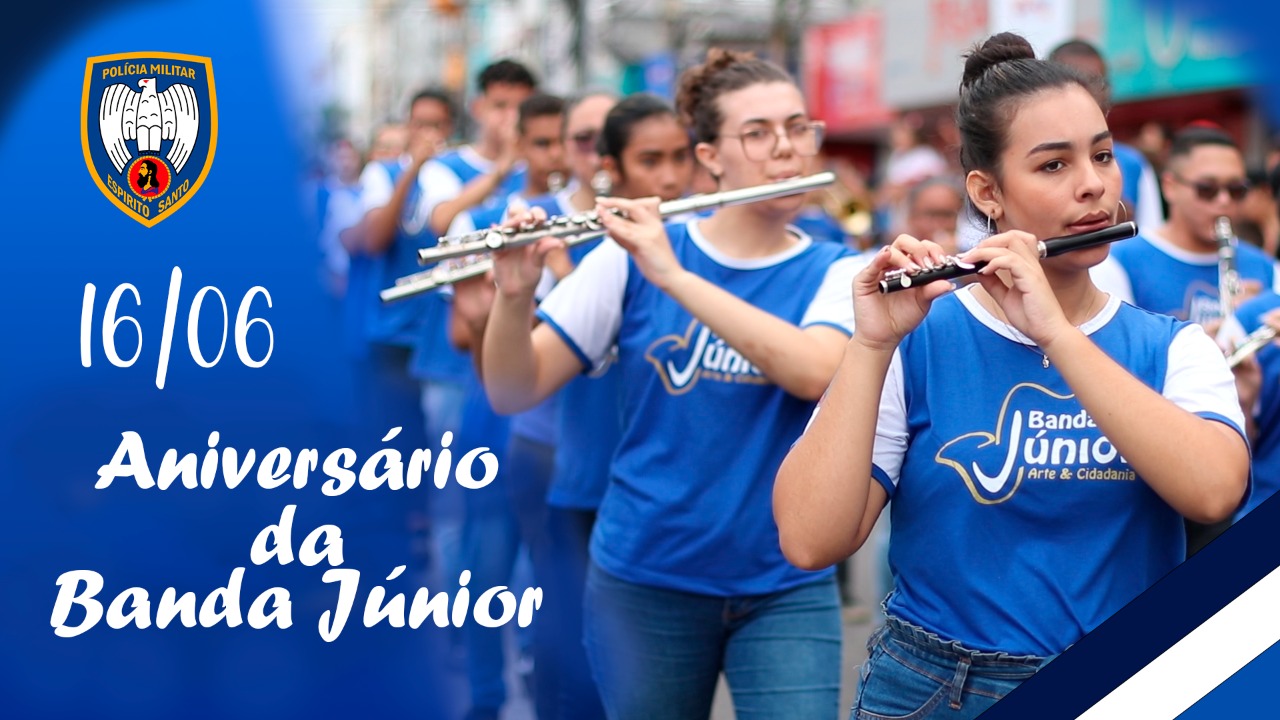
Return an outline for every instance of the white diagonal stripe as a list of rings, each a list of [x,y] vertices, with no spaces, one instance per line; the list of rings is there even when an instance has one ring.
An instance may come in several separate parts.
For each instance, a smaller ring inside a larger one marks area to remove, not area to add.
[[[1280,638],[1280,571],[1278,567],[1182,639],[1080,716],[1079,720],[1173,720],[1279,640]]]

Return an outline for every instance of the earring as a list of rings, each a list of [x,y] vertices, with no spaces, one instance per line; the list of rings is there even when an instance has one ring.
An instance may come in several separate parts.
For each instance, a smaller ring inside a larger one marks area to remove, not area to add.
[[[606,196],[610,194],[612,187],[611,179],[607,171],[601,169],[595,173],[591,180],[591,186],[597,196]]]
[[[1127,208],[1127,204],[1122,200],[1118,205],[1118,209],[1117,214],[1119,214],[1122,210],[1124,215],[1124,220],[1120,220],[1119,223],[1128,222],[1129,216]]]
[[[987,231],[988,235],[995,235],[994,220],[992,215],[987,215]]]

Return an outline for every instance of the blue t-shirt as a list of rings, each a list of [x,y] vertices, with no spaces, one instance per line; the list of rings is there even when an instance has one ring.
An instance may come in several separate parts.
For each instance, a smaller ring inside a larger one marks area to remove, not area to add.
[[[838,221],[822,208],[811,204],[806,204],[792,221],[794,225],[814,239],[833,242],[840,244],[846,244],[849,239],[848,235]]]
[[[1252,466],[1255,484],[1251,499],[1236,517],[1242,516],[1275,494],[1280,488],[1280,349],[1271,342],[1257,351],[1255,356],[1262,370],[1262,387],[1254,414],[1257,428],[1257,435],[1253,447]],[[1270,311],[1280,307],[1280,296],[1272,291],[1266,291],[1239,307],[1237,317],[1245,333],[1249,333],[1263,326],[1262,317]]]
[[[896,589],[888,604],[889,612],[941,636],[977,650],[1048,656],[1062,652],[1182,561],[1186,553],[1183,518],[1142,481],[1085,411],[1055,367],[1044,367],[1042,355],[1032,342],[982,308],[968,287],[935,302],[923,323],[902,342],[885,379],[871,473],[889,494],[891,518],[889,558]],[[1143,311],[1112,298],[1101,312],[1080,328],[1092,341],[1141,381],[1187,411],[1242,429],[1233,377],[1219,351],[1199,326]]]
[[[773,478],[790,445],[800,434],[814,404],[789,395],[666,294],[645,280],[628,255],[613,240],[605,240],[543,302],[538,314],[558,332],[587,369],[596,366],[617,343],[624,427],[591,541],[592,559],[608,572],[629,582],[721,597],[776,592],[826,576],[797,569],[783,558],[771,509]],[[816,243],[802,234],[789,250],[769,257],[743,260],[726,257],[702,236],[696,222],[666,226],[674,253],[684,268],[757,307],[798,326],[831,325],[848,334],[852,328],[851,280],[859,262],[836,243]]]
[[[588,372],[571,380],[561,389],[557,426],[559,441],[556,452],[555,470],[548,496],[548,504],[556,507],[586,510],[597,510],[608,486],[611,461],[621,439],[622,419],[620,374],[615,363],[616,351],[611,350],[605,360]],[[588,253],[601,243],[601,238],[569,248],[569,254],[575,265],[580,264]]]
[[[410,362],[410,372],[416,379],[432,381],[461,382],[473,372],[469,354],[458,351],[449,341],[450,306],[448,297],[438,292],[421,295],[420,323],[417,327],[413,345],[414,352]],[[499,221],[509,195],[519,190],[526,181],[527,173],[521,169],[509,173],[500,187],[480,204],[463,213],[461,222],[455,221],[449,232],[465,232],[478,227],[483,228]],[[491,169],[483,165],[483,159],[466,147],[444,153],[430,161],[437,167],[442,167],[456,176],[455,189],[459,189]],[[428,217],[435,206],[449,198],[441,195],[429,197],[418,212]],[[414,260],[416,272],[425,269],[416,265],[416,247]]]
[[[552,395],[536,406],[511,418],[510,429],[511,435],[544,445],[552,446],[557,444],[558,434],[557,419],[559,414],[560,398],[558,393]],[[517,192],[508,197],[508,204],[517,199],[530,209],[537,207],[545,211],[549,217],[567,213],[567,206],[562,200],[561,196],[547,195],[530,198],[525,198]],[[544,275],[548,285],[555,279],[548,269]],[[505,216],[505,207],[501,214]]]
[[[420,271],[417,259],[417,249],[435,244],[436,237],[429,230],[409,221],[421,196],[421,184],[414,182],[405,202],[402,217],[397,224],[396,237],[384,252],[373,255],[357,255],[351,259],[348,301],[362,306],[355,314],[361,321],[364,339],[368,342],[410,347],[415,343],[424,312],[429,305],[428,296],[420,296],[392,303],[383,303],[377,294],[380,290],[393,286],[396,279]],[[382,174],[384,182],[394,186],[406,168],[407,160],[389,160],[371,163],[362,177],[367,179],[373,174]]]
[[[1216,252],[1193,253],[1182,250],[1156,235],[1142,234],[1113,246],[1112,255],[1126,271],[1130,282],[1134,304],[1140,308],[1201,324],[1219,318],[1218,261]],[[1236,250],[1237,268],[1240,279],[1258,281],[1264,289],[1275,287],[1277,277],[1275,261],[1250,244],[1238,242]]]

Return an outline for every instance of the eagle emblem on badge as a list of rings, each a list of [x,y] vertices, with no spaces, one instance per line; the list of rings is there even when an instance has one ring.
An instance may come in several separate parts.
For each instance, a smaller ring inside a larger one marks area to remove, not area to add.
[[[206,177],[216,147],[217,110],[210,58],[172,53],[130,53],[92,57],[87,61],[82,116],[82,142],[86,163],[98,187],[118,208],[149,228],[172,214],[193,196]]]

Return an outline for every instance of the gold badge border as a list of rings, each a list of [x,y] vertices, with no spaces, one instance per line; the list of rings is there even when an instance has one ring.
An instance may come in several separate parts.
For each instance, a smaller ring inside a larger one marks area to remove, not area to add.
[[[215,155],[218,131],[218,116],[216,94],[211,58],[187,54],[157,51],[153,52],[134,52],[92,56],[87,59],[81,109],[81,133],[82,149],[86,165],[92,178],[99,189],[117,208],[146,227],[152,227],[168,217],[179,209],[198,192],[209,172]],[[151,218],[144,217],[129,208],[108,189],[93,162],[90,149],[88,113],[90,100],[89,92],[92,82],[92,72],[95,65],[106,62],[138,59],[166,59],[179,60],[203,65],[206,72],[209,96],[209,147],[202,170],[187,193],[172,205]]]

